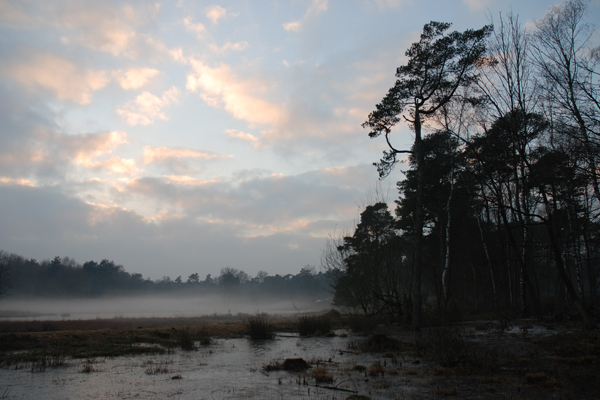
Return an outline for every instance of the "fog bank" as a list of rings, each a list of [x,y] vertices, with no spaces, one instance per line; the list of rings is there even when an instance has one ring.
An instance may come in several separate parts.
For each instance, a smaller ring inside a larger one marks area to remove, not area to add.
[[[153,296],[120,297],[64,299],[32,298],[6,299],[0,300],[0,320],[69,320],[124,317],[124,318],[161,317],[190,317],[217,314],[260,313],[279,314],[308,313],[324,311],[331,308],[331,298],[316,299],[312,298],[277,299],[273,298],[254,298],[242,296],[226,295],[182,296]]]

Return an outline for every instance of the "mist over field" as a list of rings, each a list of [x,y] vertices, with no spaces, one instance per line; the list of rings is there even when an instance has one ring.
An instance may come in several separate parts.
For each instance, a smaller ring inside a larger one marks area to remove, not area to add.
[[[0,304],[0,320],[15,319],[63,320],[121,318],[168,317],[191,317],[217,314],[222,315],[252,314],[257,313],[279,314],[308,313],[323,311],[331,308],[331,299],[306,297],[283,299],[282,297],[268,296],[257,297],[240,295],[187,295],[150,295],[65,299],[37,298],[5,298]]]

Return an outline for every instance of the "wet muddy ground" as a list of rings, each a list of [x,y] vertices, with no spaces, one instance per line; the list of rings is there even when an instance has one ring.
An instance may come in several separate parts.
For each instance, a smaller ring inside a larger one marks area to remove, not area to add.
[[[164,354],[84,359],[67,359],[64,366],[45,368],[44,372],[33,372],[26,364],[0,369],[0,398],[15,399],[346,399],[353,394],[368,396],[372,399],[422,399],[445,398],[498,399],[587,399],[600,398],[598,351],[600,347],[598,334],[542,327],[528,324],[500,329],[483,323],[450,330],[425,331],[415,347],[410,333],[387,330],[380,341],[372,342],[373,336],[356,335],[347,330],[336,330],[336,336],[302,338],[292,333],[279,333],[274,340],[256,341],[247,338],[215,339],[208,345],[198,345],[196,350],[186,351],[176,349]],[[312,366],[308,369],[296,371],[277,370],[288,358],[302,358]],[[385,347],[389,337],[407,345]]]

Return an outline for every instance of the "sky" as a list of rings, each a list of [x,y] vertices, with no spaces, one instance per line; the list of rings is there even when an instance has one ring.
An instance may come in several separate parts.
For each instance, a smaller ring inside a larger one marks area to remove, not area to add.
[[[503,12],[517,13],[525,26],[533,26],[554,3],[550,1],[512,2],[499,0],[426,1],[406,0],[357,0],[107,1],[0,0],[0,227],[0,250],[40,260],[69,256],[80,262],[107,259],[152,279],[186,277],[193,273],[219,275],[221,268],[232,267],[254,276],[261,270],[273,275],[295,273],[308,264],[318,268],[327,237],[352,230],[363,207],[378,197],[393,203],[397,196],[395,185],[402,177],[402,165],[381,182],[372,163],[378,161],[385,147],[383,139],[371,139],[361,125],[395,81],[395,69],[406,61],[404,53],[430,20],[452,22],[454,30],[478,29]],[[409,148],[413,138],[406,126],[399,126],[393,137],[396,148]],[[593,1],[590,8],[598,15],[599,1]]]

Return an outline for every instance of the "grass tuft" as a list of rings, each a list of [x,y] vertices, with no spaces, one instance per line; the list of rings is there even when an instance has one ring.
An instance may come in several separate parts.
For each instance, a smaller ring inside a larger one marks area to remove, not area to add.
[[[178,332],[178,343],[182,350],[186,350],[188,351],[195,350],[196,348],[189,326],[186,326]]]
[[[380,362],[378,361],[376,361],[371,364],[371,365],[368,372],[369,376],[378,376],[382,374],[383,374],[384,371],[382,366]]]
[[[311,372],[311,375],[315,380],[317,384],[322,383],[329,383],[333,382],[333,376],[328,372],[327,367],[323,366],[317,366],[319,367],[315,367]]]
[[[269,320],[266,314],[258,314],[249,317],[247,321],[248,334],[253,340],[257,340],[274,339],[274,329],[272,324]]]

